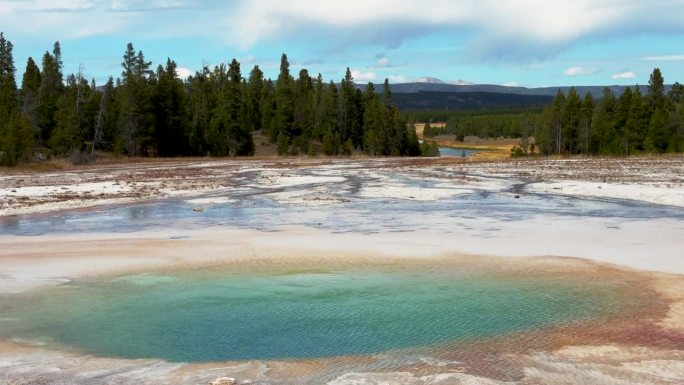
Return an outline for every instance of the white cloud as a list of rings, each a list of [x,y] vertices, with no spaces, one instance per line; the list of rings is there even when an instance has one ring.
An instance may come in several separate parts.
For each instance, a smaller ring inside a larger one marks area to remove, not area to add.
[[[668,61],[684,61],[684,54],[679,54],[681,55],[671,55],[655,56],[651,56],[645,57],[641,60],[648,61],[655,61],[659,62]]]
[[[135,22],[136,18],[132,16],[128,21],[117,15],[106,16],[107,11],[117,11],[97,1],[39,0],[29,0],[25,1],[0,1],[0,23],[7,34],[14,33],[48,34],[54,40],[68,38],[76,38],[114,33],[122,30],[131,22]],[[27,31],[25,27],[27,18],[31,20],[32,27]],[[61,32],[54,36],[55,31]]]
[[[469,0],[456,2],[444,0],[402,1],[390,0],[330,0],[323,2],[318,1],[294,0],[286,2],[267,0],[253,0],[243,3],[233,19],[241,25],[236,31],[254,42],[280,33],[286,21],[295,22],[300,21],[334,27],[354,27],[388,22],[400,24],[474,27],[488,34],[503,36],[518,36],[553,41],[575,37],[622,16],[626,7],[612,6],[610,1],[566,0],[557,1],[550,7],[547,2],[539,0],[524,0],[508,3],[492,0]]]
[[[521,86],[520,83],[513,81],[514,82],[510,82],[502,84],[502,86],[509,87],[519,87]]]
[[[356,82],[367,81],[372,81],[376,79],[377,78],[377,74],[373,72],[364,72],[356,70],[352,70],[352,76]]]
[[[200,36],[214,39],[218,36],[231,46],[247,50],[266,40],[279,41],[315,33],[315,43],[329,49],[337,49],[369,43],[397,47],[405,40],[435,34],[468,32],[469,40],[466,44],[466,54],[471,57],[480,56],[492,59],[521,58],[530,61],[559,52],[574,42],[603,34],[684,33],[684,14],[681,0],[557,0],[551,3],[543,0],[519,0],[511,3],[498,0],[325,0],[238,0],[229,2],[177,0],[0,0],[0,26],[9,37],[15,34],[46,36],[53,40],[112,34],[123,36],[154,37]],[[378,57],[378,65],[388,67],[390,62]],[[679,60],[680,55],[672,55],[669,60]],[[26,28],[26,20],[31,20],[31,28]]]
[[[576,76],[581,75],[584,73],[584,69],[581,67],[570,67],[563,72],[564,75],[569,76]]]
[[[278,0],[252,0],[243,2],[232,16],[226,16],[226,25],[230,25],[229,41],[236,42],[244,48],[252,46],[263,40],[277,39],[287,35],[296,35],[302,31],[327,29],[342,40],[350,34],[349,43],[369,42],[399,45],[402,40],[440,30],[473,31],[469,51],[487,56],[506,55],[506,51],[536,51],[540,53],[561,50],[563,46],[593,34],[626,32],[634,34],[634,25],[639,25],[639,33],[646,31],[658,33],[666,29],[684,31],[684,13],[679,0],[655,0],[647,2],[636,0],[557,0],[552,3],[542,0],[520,0],[513,2],[504,2],[497,0],[462,0],[457,2],[446,0],[335,0],[319,1],[293,0],[285,2]]]
[[[195,3],[185,0],[27,0],[22,1],[10,0],[0,0],[0,24],[5,32],[11,34],[44,35],[53,40],[77,39],[86,37],[119,34],[123,34],[152,37],[198,35],[193,31],[202,31],[206,28],[203,17],[192,21],[179,17],[183,11],[193,7]],[[31,29],[26,29],[26,19],[31,20]]]
[[[611,76],[612,79],[632,79],[636,77],[635,73],[631,71],[627,71],[625,72],[617,73]]]
[[[571,67],[566,69],[563,73],[566,76],[572,77],[579,76],[583,76],[597,74],[595,73],[601,72],[597,69],[593,68],[587,68],[576,66],[575,67]]]

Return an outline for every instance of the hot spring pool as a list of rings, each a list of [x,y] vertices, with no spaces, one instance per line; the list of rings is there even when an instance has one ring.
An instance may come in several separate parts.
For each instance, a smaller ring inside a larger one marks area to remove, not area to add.
[[[180,362],[197,362],[262,359],[314,358],[375,353],[397,349],[425,347],[548,327],[578,321],[598,319],[639,306],[639,298],[626,292],[625,284],[615,281],[587,281],[565,277],[492,274],[454,269],[356,269],[326,270],[305,269],[259,272],[232,272],[226,269],[184,271],[160,274],[141,274],[89,281],[81,281],[24,295],[23,300],[1,305],[5,314],[0,326],[0,337],[30,339],[72,348],[95,355],[131,358],[158,358]]]

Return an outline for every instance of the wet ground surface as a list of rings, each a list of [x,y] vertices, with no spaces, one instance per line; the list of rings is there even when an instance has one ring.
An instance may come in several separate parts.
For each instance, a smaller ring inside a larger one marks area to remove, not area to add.
[[[448,170],[432,170],[429,175],[402,175],[390,170],[369,172],[358,169],[327,171],[307,168],[269,174],[253,171],[237,172],[232,179],[232,187],[202,195],[61,212],[0,218],[0,234],[29,235],[82,232],[99,233],[125,233],[160,228],[195,229],[216,226],[225,226],[266,231],[276,231],[286,226],[312,227],[337,232],[375,233],[382,232],[408,232],[418,230],[429,230],[439,233],[471,230],[490,220],[493,225],[483,230],[500,231],[496,223],[518,221],[538,216],[560,219],[600,218],[609,221],[636,221],[658,218],[684,219],[684,209],[627,200],[582,198],[526,191],[530,181],[508,177],[493,177],[475,174],[450,175]]]

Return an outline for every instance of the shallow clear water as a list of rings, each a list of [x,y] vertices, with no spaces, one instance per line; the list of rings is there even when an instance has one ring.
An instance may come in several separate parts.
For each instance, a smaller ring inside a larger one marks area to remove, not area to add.
[[[440,147],[439,150],[440,156],[451,157],[469,157],[476,153],[481,152],[481,150],[476,150],[461,148]]]
[[[173,361],[194,362],[256,359],[305,358],[366,354],[397,349],[424,347],[547,327],[582,320],[600,319],[616,312],[624,314],[639,306],[640,299],[626,294],[623,283],[608,281],[601,282],[543,276],[504,276],[454,268],[397,270],[368,268],[336,271],[308,270],[267,272],[189,271],[164,275],[146,274],[125,276],[98,282],[78,282],[29,295],[22,300],[0,306],[5,314],[0,325],[0,337],[23,338],[70,346],[92,354],[132,358],[161,358]]]

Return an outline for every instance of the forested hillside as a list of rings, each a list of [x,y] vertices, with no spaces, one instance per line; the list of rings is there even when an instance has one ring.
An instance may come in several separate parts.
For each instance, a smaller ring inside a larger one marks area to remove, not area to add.
[[[661,72],[657,67],[651,74],[646,96],[642,94],[639,87],[627,87],[618,98],[607,86],[598,100],[589,92],[582,99],[576,89],[571,87],[566,94],[559,90],[554,100],[542,109],[493,109],[477,111],[413,111],[412,115],[421,119],[447,122],[446,127],[426,127],[424,133],[427,138],[442,135],[454,135],[458,140],[468,135],[476,135],[482,137],[500,137],[523,138],[517,155],[532,154],[584,154],[617,155],[652,154],[684,151],[684,87],[676,82],[667,93]],[[527,137],[534,137],[536,141],[528,141]]]
[[[423,118],[431,117],[422,121],[437,121],[446,122],[445,126],[437,126],[427,123],[424,129],[424,136],[430,138],[441,135],[453,135],[456,139],[462,141],[465,136],[477,136],[481,138],[520,138],[527,129],[528,136],[537,127],[541,108],[524,109],[492,109],[469,111],[455,111],[447,114],[443,113],[424,113],[412,112],[411,116],[419,121]],[[430,118],[435,115],[437,119]]]
[[[622,96],[616,97],[610,89],[606,88],[597,103],[590,93],[582,99],[572,87],[566,95],[559,91],[554,100],[541,114],[538,126],[535,131],[536,141],[536,152],[543,154],[588,154],[627,155],[647,153],[684,152],[684,86],[675,83],[669,92],[665,92],[664,80],[660,70],[656,67],[650,76],[647,96],[643,95],[638,87],[626,89]]]
[[[610,86],[564,86],[542,87],[529,88],[518,86],[509,86],[489,84],[457,84],[422,82],[414,82],[412,83],[406,83],[392,84],[392,90],[395,94],[406,93],[438,92],[451,94],[456,93],[462,94],[467,93],[499,94],[523,96],[542,96],[551,99],[555,96],[558,90],[567,93],[571,88],[575,88],[576,92],[583,98],[588,92],[597,95],[601,94],[604,88],[609,88],[615,95],[619,96],[625,91],[627,87],[633,88],[636,86],[608,85]],[[641,93],[647,93],[647,86],[639,85]],[[669,91],[673,85],[666,85],[664,90]]]
[[[296,78],[291,75],[287,56],[282,54],[279,77],[274,81],[266,78],[258,66],[254,66],[245,79],[239,61],[204,69],[185,79],[179,79],[173,59],[156,67],[129,43],[124,52],[120,77],[99,85],[87,80],[82,73],[63,75],[61,44],[55,42],[52,52],[45,52],[39,65],[29,57],[19,91],[16,83],[12,44],[0,32],[0,161],[7,165],[39,156],[68,155],[85,158],[96,150],[112,151],[117,154],[133,156],[246,156],[254,154],[253,132],[261,132],[277,145],[278,154],[317,154],[336,155],[362,151],[371,155],[420,155],[420,147],[415,133],[395,105],[387,81],[380,96],[372,83],[364,91],[358,90],[348,69],[340,85],[324,81],[321,75],[312,78],[306,69],[301,70]]]

